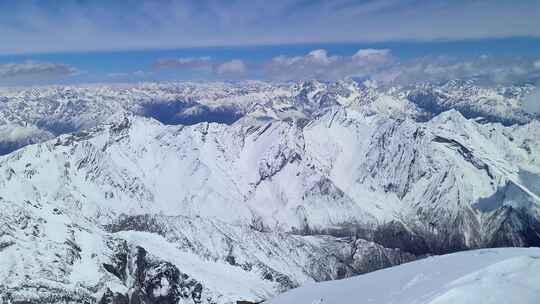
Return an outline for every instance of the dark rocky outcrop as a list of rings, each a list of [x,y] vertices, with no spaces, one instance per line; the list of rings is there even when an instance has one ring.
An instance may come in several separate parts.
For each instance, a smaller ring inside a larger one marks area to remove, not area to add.
[[[99,301],[100,304],[173,304],[177,303],[181,300],[197,304],[202,302],[203,285],[180,271],[176,266],[169,262],[160,260],[153,257],[142,247],[137,246],[128,250],[127,246],[118,246],[115,253],[111,264],[103,264],[104,268],[112,274],[120,278],[129,290],[126,294],[121,294],[107,289]]]

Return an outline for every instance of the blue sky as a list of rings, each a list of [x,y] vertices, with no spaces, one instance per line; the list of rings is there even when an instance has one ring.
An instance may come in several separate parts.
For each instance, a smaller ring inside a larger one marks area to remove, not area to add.
[[[491,1],[345,0],[323,1],[289,0],[275,1],[243,0],[215,1],[198,0],[184,1],[98,1],[28,1],[0,0],[0,84],[23,84],[136,81],[178,79],[236,79],[253,78],[286,80],[289,74],[294,78],[337,78],[351,76],[364,77],[397,67],[416,67],[420,64],[431,73],[433,65],[451,67],[457,75],[471,73],[457,63],[469,62],[484,73],[498,71],[497,67],[504,64],[512,77],[523,74],[524,69],[536,79],[535,65],[540,58],[540,1]],[[353,56],[360,50],[379,50],[363,56]]]

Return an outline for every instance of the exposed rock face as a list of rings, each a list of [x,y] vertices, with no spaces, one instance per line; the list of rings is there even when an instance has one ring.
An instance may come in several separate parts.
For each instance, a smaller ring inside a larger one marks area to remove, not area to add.
[[[261,232],[245,227],[239,227],[218,221],[200,218],[192,219],[185,217],[169,217],[144,215],[123,218],[118,222],[106,228],[110,231],[116,233],[123,231],[129,231],[152,232],[160,235],[183,251],[191,252],[210,260],[221,261],[244,270],[261,272],[264,280],[278,283],[282,291],[299,286],[301,282],[293,275],[296,267],[317,281],[336,279],[366,272],[381,268],[399,264],[414,259],[414,255],[397,250],[385,248],[375,243],[353,238],[337,238],[329,236],[319,236],[314,244],[312,236],[299,236],[286,233]],[[283,257],[288,256],[289,261],[279,264],[275,262],[269,263],[275,257]],[[369,255],[369,259],[364,258]]]
[[[128,298],[130,303],[139,303],[143,304],[150,303],[177,303],[181,299],[189,299],[194,303],[201,303],[201,297],[203,289],[202,284],[192,279],[187,275],[180,272],[177,267],[168,262],[151,259],[144,248],[136,246],[130,254],[127,263],[126,284],[130,285],[128,293],[125,297]]]

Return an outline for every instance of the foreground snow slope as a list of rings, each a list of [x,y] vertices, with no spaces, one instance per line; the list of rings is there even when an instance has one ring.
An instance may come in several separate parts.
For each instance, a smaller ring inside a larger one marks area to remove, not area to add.
[[[432,257],[343,280],[311,284],[285,293],[270,301],[271,304],[300,304],[323,303],[327,304],[358,303],[388,304],[392,303],[409,304],[448,304],[455,303],[512,304],[540,303],[540,248],[496,248],[462,252]]]

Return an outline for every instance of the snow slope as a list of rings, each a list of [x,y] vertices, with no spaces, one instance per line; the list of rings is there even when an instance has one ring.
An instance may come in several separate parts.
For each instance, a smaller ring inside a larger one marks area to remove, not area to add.
[[[358,303],[388,304],[392,303],[409,304],[439,304],[466,303],[504,304],[508,303],[521,304],[534,304],[540,302],[540,248],[495,248],[469,251],[431,257],[347,279],[329,282],[309,284],[303,287],[289,291],[269,301],[272,304],[304,304],[323,303],[327,304]]]

